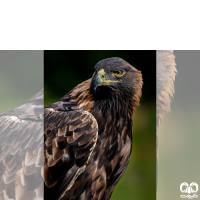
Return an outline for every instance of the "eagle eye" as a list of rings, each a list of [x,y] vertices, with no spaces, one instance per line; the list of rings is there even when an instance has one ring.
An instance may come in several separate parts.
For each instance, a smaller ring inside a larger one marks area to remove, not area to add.
[[[125,71],[123,70],[115,70],[114,72],[113,70],[113,75],[114,75],[118,77],[120,77],[124,75],[125,73]]]

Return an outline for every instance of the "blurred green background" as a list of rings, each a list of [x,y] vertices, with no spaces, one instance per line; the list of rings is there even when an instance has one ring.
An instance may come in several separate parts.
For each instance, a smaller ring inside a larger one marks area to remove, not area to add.
[[[24,103],[43,88],[44,79],[43,68],[43,51],[34,51],[30,50],[14,51],[15,50],[7,51],[1,50],[0,53],[0,113],[1,113],[14,108]]]
[[[133,119],[133,147],[130,162],[124,175],[117,185],[112,196],[111,200],[130,200],[134,199],[143,200],[156,200],[156,51],[94,51],[45,51],[44,54],[44,99],[44,105],[51,104],[59,99],[80,83],[92,77],[94,67],[97,62],[108,57],[120,57],[128,62],[142,72],[144,84],[143,87],[143,93],[140,105],[135,112]]]

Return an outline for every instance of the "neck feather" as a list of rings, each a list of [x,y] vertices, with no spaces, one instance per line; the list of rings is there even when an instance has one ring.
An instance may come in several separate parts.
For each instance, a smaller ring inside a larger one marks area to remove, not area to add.
[[[101,93],[97,95],[92,92],[91,85],[92,79],[89,79],[84,82],[80,84],[65,96],[61,99],[69,98],[73,101],[77,102],[80,109],[84,109],[93,114],[96,110],[97,109],[99,109],[105,117],[110,113],[113,118],[113,115],[119,115],[125,117],[131,118],[137,106],[139,106],[139,102],[141,95],[141,88],[138,89],[133,95],[127,92],[122,94],[110,91],[106,91],[104,90],[101,95]]]

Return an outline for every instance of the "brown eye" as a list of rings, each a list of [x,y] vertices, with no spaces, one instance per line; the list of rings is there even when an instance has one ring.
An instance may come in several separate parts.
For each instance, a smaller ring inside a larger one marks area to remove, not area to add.
[[[120,76],[124,75],[125,72],[122,70],[115,70],[113,73],[113,75],[120,77]]]

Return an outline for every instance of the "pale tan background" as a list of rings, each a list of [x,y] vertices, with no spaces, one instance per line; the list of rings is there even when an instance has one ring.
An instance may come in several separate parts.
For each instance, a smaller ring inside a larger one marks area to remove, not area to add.
[[[189,185],[191,182],[195,182],[200,185],[200,51],[174,51],[176,58],[176,65],[178,72],[175,82],[175,95],[171,105],[171,113],[167,114],[164,119],[159,131],[159,159],[158,182],[157,200],[174,200],[181,199],[180,184],[186,181]],[[200,191],[197,192],[198,198],[200,198]]]

